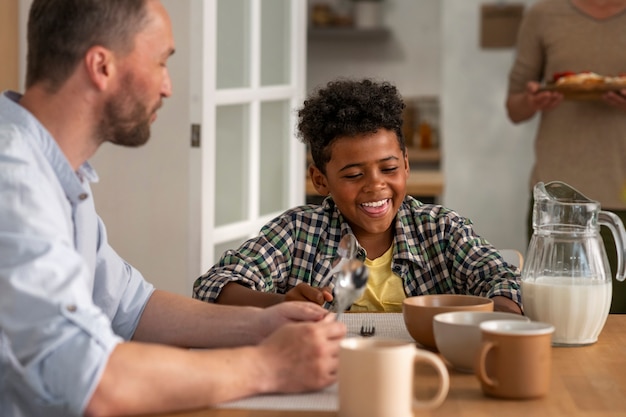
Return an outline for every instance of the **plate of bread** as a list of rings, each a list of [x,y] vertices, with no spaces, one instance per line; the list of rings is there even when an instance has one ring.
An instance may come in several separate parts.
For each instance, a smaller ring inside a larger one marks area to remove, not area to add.
[[[607,91],[618,91],[626,89],[626,74],[622,74],[614,76],[601,75],[590,71],[576,72],[566,71],[553,74],[553,80],[540,88],[539,91],[554,91],[562,93],[565,99],[578,100],[599,100]]]

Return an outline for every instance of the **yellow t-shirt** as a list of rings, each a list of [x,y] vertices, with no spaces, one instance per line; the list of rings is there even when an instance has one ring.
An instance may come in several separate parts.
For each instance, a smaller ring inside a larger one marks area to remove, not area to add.
[[[402,303],[405,298],[404,287],[402,279],[397,275],[392,272],[391,267],[393,251],[393,245],[381,256],[373,260],[366,259],[365,264],[369,270],[369,276],[364,293],[352,306],[350,311],[363,312],[363,311],[380,312],[402,312]]]

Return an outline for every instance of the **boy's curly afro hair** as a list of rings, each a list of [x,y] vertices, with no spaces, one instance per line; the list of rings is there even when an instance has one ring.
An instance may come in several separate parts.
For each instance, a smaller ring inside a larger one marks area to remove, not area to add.
[[[396,87],[387,82],[376,82],[370,79],[361,80],[340,80],[332,81],[305,100],[303,106],[298,113],[298,135],[302,142],[309,146],[314,163],[321,172],[325,173],[325,167],[330,158],[330,145],[335,139],[343,137],[352,137],[364,134],[374,133],[381,129],[386,129],[395,132],[402,152],[406,152],[402,129],[404,103]]]

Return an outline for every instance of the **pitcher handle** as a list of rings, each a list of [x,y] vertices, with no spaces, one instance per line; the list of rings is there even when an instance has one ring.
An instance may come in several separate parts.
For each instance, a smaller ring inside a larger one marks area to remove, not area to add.
[[[624,269],[623,257],[626,240],[626,231],[620,218],[614,213],[606,211],[600,211],[598,217],[598,223],[607,226],[611,231],[614,237],[617,254],[617,266],[616,279],[623,282],[626,277],[626,272]]]

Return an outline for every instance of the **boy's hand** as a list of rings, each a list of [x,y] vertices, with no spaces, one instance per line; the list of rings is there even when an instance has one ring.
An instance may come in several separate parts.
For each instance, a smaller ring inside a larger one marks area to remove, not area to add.
[[[329,287],[316,288],[304,283],[300,283],[295,287],[287,292],[285,295],[285,301],[307,301],[322,305],[326,302],[329,302],[333,300],[332,292]]]
[[[519,305],[512,300],[506,297],[502,296],[493,296],[494,306],[494,311],[498,311],[519,314],[523,314],[521,309]]]

